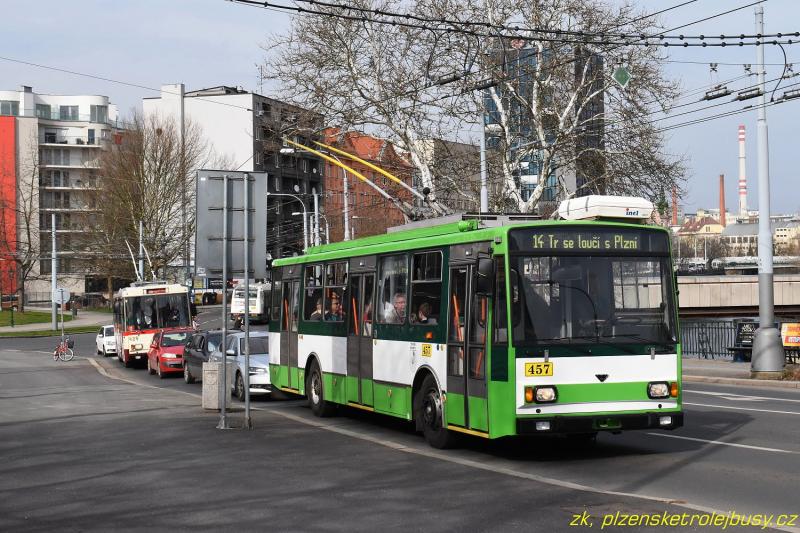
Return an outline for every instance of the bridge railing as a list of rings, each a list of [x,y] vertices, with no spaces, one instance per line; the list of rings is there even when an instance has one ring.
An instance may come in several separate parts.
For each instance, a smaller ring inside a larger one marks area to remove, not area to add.
[[[681,339],[683,356],[710,359],[732,359],[733,353],[727,349],[734,346],[736,333],[735,321],[718,321],[686,321],[681,323]]]

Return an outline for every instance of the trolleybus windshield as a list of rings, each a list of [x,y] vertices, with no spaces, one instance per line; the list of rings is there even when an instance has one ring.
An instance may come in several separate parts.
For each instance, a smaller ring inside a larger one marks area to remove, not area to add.
[[[129,297],[125,298],[125,325],[127,330],[156,329],[174,327],[187,327],[191,325],[189,313],[188,298],[187,293],[176,293],[174,294],[158,294]]]
[[[625,228],[619,229],[566,228],[560,227],[552,230],[529,229],[511,232],[510,281],[513,334],[513,341],[517,346],[609,343],[671,346],[677,343],[671,267],[668,254],[667,236],[661,232]]]

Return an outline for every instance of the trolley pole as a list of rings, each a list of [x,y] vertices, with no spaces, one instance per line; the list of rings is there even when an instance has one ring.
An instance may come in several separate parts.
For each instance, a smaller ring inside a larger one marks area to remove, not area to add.
[[[764,59],[764,43],[756,46],[758,85],[762,92],[758,100],[757,123],[758,145],[758,176],[759,222],[758,245],[759,327],[756,331],[753,344],[751,368],[751,378],[780,379],[785,363],[785,358],[780,334],[774,324],[773,250],[773,241],[770,224],[770,199],[768,133],[765,105],[766,105]],[[757,34],[764,35],[763,7],[758,5],[755,12]]]
[[[229,186],[227,173],[223,177],[223,203],[222,240],[223,246],[222,265],[223,291],[222,314],[222,336],[221,347],[222,355],[221,386],[220,397],[222,400],[220,411],[220,420],[216,429],[228,429],[226,409],[227,399],[226,394],[229,394],[227,383],[227,355],[226,351],[227,341],[228,317],[227,292],[228,264],[229,255],[228,242],[228,194]]]
[[[138,259],[139,267],[139,272],[143,282],[145,277],[144,272],[144,258],[143,227],[143,221],[139,220],[139,255]]]

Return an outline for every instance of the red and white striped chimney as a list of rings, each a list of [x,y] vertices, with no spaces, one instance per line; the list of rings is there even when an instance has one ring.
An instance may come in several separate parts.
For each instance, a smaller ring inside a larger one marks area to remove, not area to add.
[[[677,190],[676,186],[673,186],[672,193],[672,226],[678,226],[678,207]]]
[[[748,213],[747,204],[746,162],[745,157],[745,125],[739,125],[738,132],[739,156],[739,182],[738,186],[739,200],[739,218],[746,218]]]

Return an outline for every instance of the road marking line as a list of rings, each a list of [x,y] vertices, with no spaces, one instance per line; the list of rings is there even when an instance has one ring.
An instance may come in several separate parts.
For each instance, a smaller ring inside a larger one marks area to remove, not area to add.
[[[781,453],[798,454],[799,452],[788,450],[757,446],[732,443],[722,441],[702,439],[669,434],[648,432],[647,435],[657,436],[677,439],[708,443],[709,444],[713,444],[729,446],[748,449],[764,451]]]
[[[723,397],[730,400],[734,399],[738,401],[747,400],[755,400],[759,401],[766,400],[792,402],[800,403],[800,399],[769,397],[756,396],[735,394],[736,393],[728,393],[712,391],[701,391],[686,389],[684,389],[684,392],[690,392],[696,394],[702,394],[714,396]]]
[[[269,412],[306,425],[363,440],[402,452],[436,459],[498,474],[535,481],[545,484],[586,492],[608,495],[627,497],[668,504],[701,512],[709,513],[725,514],[725,511],[711,507],[663,497],[644,495],[640,493],[630,493],[608,490],[514,470],[510,468],[501,466],[495,466],[438,452],[429,448],[413,448],[400,443],[376,437],[339,427],[316,420],[309,420],[274,407],[253,407],[254,410]],[[110,378],[149,388],[182,393],[196,397],[197,395],[178,390],[152,386],[132,381],[116,376],[107,375]],[[774,527],[774,529],[786,531],[800,531],[798,528],[788,528]],[[90,362],[98,368],[103,368],[95,361],[90,358]]]
[[[773,410],[750,408],[735,406],[727,406],[706,404],[683,402],[683,405],[688,405],[715,408],[728,409],[749,411],[760,412],[779,414],[800,415],[800,412],[787,411]]]

